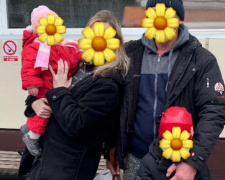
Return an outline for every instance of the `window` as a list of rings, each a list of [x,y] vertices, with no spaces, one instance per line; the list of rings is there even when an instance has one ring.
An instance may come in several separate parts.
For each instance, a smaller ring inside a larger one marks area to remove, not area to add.
[[[194,28],[201,28],[205,29],[214,28],[225,28],[225,0],[184,0],[184,3],[186,15],[185,21],[188,26]]]
[[[144,11],[147,0],[80,0],[31,0],[33,1],[25,0],[6,0],[7,6],[8,28],[23,28],[30,24],[30,14],[33,9],[34,8],[42,4],[47,6],[54,11],[65,20],[64,24],[69,28],[84,28],[89,18],[93,15],[98,11],[102,9],[107,9],[113,11],[118,17],[121,21],[123,27],[141,27],[141,19],[145,17]],[[214,29],[218,28],[222,29],[225,28],[225,0],[183,0],[185,8],[185,23],[189,28]]]
[[[54,11],[61,17],[64,19],[64,25],[68,28],[83,28],[86,24],[91,16],[93,16],[98,10],[106,9],[114,12],[121,21],[122,21],[125,6],[133,6],[137,5],[136,0],[31,0],[33,1],[25,0],[7,0],[8,28],[23,28],[30,24],[30,14],[34,8],[40,5],[45,5]]]
[[[218,28],[222,29],[225,28],[225,0],[183,0],[183,2],[185,10],[185,24],[190,28],[213,29]],[[145,17],[144,13],[147,0],[136,0],[137,4],[139,5],[134,7],[132,6],[125,6],[123,19],[123,23],[125,27],[140,27],[141,25],[141,19]]]

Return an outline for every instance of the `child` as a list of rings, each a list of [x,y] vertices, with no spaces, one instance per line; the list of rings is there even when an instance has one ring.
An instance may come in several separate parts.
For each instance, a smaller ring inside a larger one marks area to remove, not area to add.
[[[176,106],[168,108],[164,113],[163,111],[159,129],[159,138],[150,146],[148,154],[144,156],[142,160],[135,179],[138,180],[169,180],[173,174],[169,177],[166,176],[167,170],[173,163],[177,163],[182,162],[183,159],[187,159],[190,155],[189,151],[193,146],[193,141],[191,140],[193,136],[193,128],[192,117],[190,113],[183,107],[179,107]],[[187,153],[178,156],[167,152],[167,148],[166,146],[170,146],[168,148],[178,151],[181,149],[184,151]],[[182,149],[187,147],[182,147],[182,143],[178,143],[184,140],[189,143],[190,143],[187,149],[185,150]],[[164,142],[164,140],[168,142],[168,139],[170,139],[170,142],[168,144]],[[169,133],[170,138],[166,138]],[[159,139],[163,139],[160,142]],[[172,136],[176,136],[172,138]],[[164,148],[161,147],[165,146]]]
[[[45,6],[39,6],[32,11],[31,16],[31,25],[26,28],[23,33],[23,49],[21,54],[22,56],[22,67],[21,69],[22,87],[23,90],[28,90],[29,94],[38,98],[44,98],[47,91],[53,88],[53,79],[48,67],[50,64],[54,71],[57,72],[57,62],[61,59],[67,62],[69,69],[68,78],[72,77],[75,72],[81,58],[81,51],[79,51],[78,46],[76,41],[69,40],[65,40],[59,44],[53,46],[49,46],[45,43],[41,43],[38,39],[39,35],[35,33],[36,26],[40,24],[38,22],[41,17],[47,18],[47,14],[54,14],[55,18],[59,16],[47,7]],[[24,134],[22,138],[28,149],[30,153],[34,156],[38,156],[42,153],[38,143],[39,137],[44,134],[48,119],[42,118],[36,115],[32,117],[28,117],[26,125],[22,125],[20,129]]]

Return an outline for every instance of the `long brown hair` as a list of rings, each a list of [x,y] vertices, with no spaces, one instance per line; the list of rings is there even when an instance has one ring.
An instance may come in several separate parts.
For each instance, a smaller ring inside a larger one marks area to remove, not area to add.
[[[117,57],[114,61],[110,63],[106,63],[102,66],[97,67],[95,70],[94,76],[104,76],[112,72],[119,70],[124,78],[126,74],[127,74],[129,66],[129,60],[125,52],[124,46],[124,42],[121,30],[121,26],[119,21],[117,17],[111,12],[107,10],[102,10],[98,12],[88,21],[87,26],[91,26],[96,22],[102,22],[109,23],[116,31],[117,32],[116,37],[117,38],[120,40],[120,48],[115,51]]]

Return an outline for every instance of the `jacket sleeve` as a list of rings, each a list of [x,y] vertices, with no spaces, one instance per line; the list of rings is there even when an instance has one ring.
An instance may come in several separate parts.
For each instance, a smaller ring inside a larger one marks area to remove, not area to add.
[[[149,155],[150,157],[150,153],[147,154],[141,159],[140,166],[137,170],[135,177],[135,180],[153,180],[153,178],[151,168],[152,166],[156,166],[154,167],[157,168],[157,166],[154,161],[153,164],[151,164],[152,160],[151,162]],[[161,172],[159,173],[164,173],[162,172]]]
[[[24,115],[27,117],[32,117],[36,114],[32,108],[31,106],[33,102],[37,100],[37,98],[33,96],[29,95],[25,101],[26,107],[25,112],[24,110]]]
[[[30,45],[24,48],[22,52],[22,64],[21,71],[22,85],[22,89],[27,90],[27,88],[32,86],[41,87],[43,82],[42,81],[40,77],[41,71],[41,69],[39,68],[34,68],[34,66],[37,54],[37,49],[34,47]]]
[[[106,122],[108,115],[114,111],[118,105],[119,99],[118,89],[112,85],[108,84],[103,84],[97,86],[91,90],[85,93],[85,95],[78,100],[74,99],[72,94],[67,88],[63,87],[56,88],[47,92],[46,96],[50,106],[56,119],[64,131],[66,133],[71,136],[83,135],[94,130],[96,126],[97,127],[101,126],[101,123]]]
[[[194,94],[195,104],[198,116],[198,122],[195,128],[193,142],[194,140],[194,146],[190,152],[192,156],[185,161],[190,163],[200,171],[205,164],[218,138],[224,127],[225,123],[225,95],[223,87],[224,87],[224,83],[217,62],[215,58],[212,54],[207,51],[206,52],[202,51],[203,52],[198,53],[197,57],[203,60],[195,77],[196,78],[195,85]]]

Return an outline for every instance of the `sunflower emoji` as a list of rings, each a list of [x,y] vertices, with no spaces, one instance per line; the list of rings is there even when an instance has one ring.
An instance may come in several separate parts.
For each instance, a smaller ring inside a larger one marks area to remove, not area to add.
[[[175,28],[178,28],[179,26],[179,19],[173,17],[176,15],[176,11],[171,7],[170,6],[167,10],[164,3],[157,3],[155,9],[151,8],[151,7],[146,10],[145,13],[147,17],[147,18],[142,19],[142,27],[147,28],[148,28],[145,33],[145,36],[150,40],[154,38],[157,43],[163,43],[167,40],[165,39],[171,40],[176,37]]]
[[[113,27],[109,26],[109,27],[105,29],[105,24],[102,22],[95,22],[93,26],[93,30],[92,28],[88,26],[83,29],[82,33],[84,37],[83,39],[78,39],[79,48],[84,50],[83,54],[82,55],[82,59],[86,61],[86,62],[90,62],[93,60],[94,65],[96,66],[100,66],[104,65],[105,61],[105,60],[109,63],[115,60],[116,59],[116,55],[114,51],[114,50],[119,49],[120,45],[120,40],[116,38],[114,38],[116,34],[116,30]]]
[[[181,128],[179,127],[173,127],[172,132],[172,133],[168,130],[166,130],[163,134],[163,138],[165,139],[160,140],[160,145],[158,146],[164,150],[162,156],[166,158],[167,159],[171,158],[173,162],[180,162],[181,158],[186,159],[191,156],[190,155],[189,149],[193,148],[193,141],[191,140],[189,140],[190,134],[189,132],[185,130],[181,133]]]
[[[64,23],[62,22],[64,22],[62,18],[59,17],[55,19],[55,18],[54,14],[48,14],[46,19],[43,17],[38,20],[40,21],[38,21],[40,25],[36,27],[36,33],[41,35],[38,38],[40,42],[44,43],[47,39],[47,43],[50,47],[51,46],[55,45],[55,41],[58,43],[62,42],[63,40],[62,34],[66,33],[66,27],[61,25]]]

